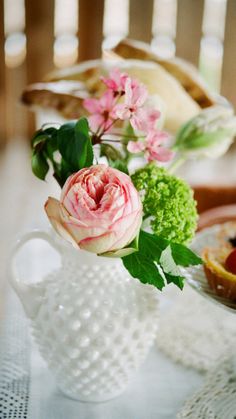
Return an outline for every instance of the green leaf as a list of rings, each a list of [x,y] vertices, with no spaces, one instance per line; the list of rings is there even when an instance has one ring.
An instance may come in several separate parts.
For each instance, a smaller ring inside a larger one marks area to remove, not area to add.
[[[51,141],[46,141],[44,147],[44,152],[48,157],[51,161],[54,161],[54,154],[55,150],[51,143]]]
[[[53,128],[49,128],[44,132],[47,132],[49,136],[47,143],[48,144],[50,144],[50,148],[53,152],[58,150],[57,137],[58,129]]]
[[[152,259],[153,260],[159,262],[160,257],[163,251],[168,245],[169,242],[165,239],[161,237],[155,235],[142,230],[140,231],[139,240],[139,252],[145,256]]]
[[[121,160],[122,159],[122,155],[119,150],[110,144],[108,144],[102,143],[100,146],[100,155],[103,156],[107,157],[108,160],[112,162],[113,160],[113,162],[117,160]]]
[[[31,162],[32,170],[35,176],[42,180],[45,180],[46,175],[49,169],[49,166],[46,158],[42,152],[38,153],[33,153],[31,160]]]
[[[88,122],[86,118],[82,118],[76,123],[75,130],[76,136],[79,146],[79,152],[81,152],[81,155],[79,160],[80,168],[87,167],[91,166],[93,163],[93,159],[94,157],[92,144],[90,135],[89,134],[89,127]]]
[[[126,174],[129,174],[127,165],[124,161],[120,160],[117,160],[113,162],[111,161],[109,165],[114,168]]]
[[[86,118],[82,118],[78,121],[72,121],[63,125],[58,129],[51,127],[37,131],[32,139],[33,156],[32,157],[32,169],[34,174],[41,179],[44,179],[49,169],[49,165],[48,162],[52,164],[54,171],[54,176],[62,188],[68,176],[84,167],[91,166],[93,162],[93,150],[89,133],[88,123]],[[59,159],[55,155],[55,151],[60,153]]]
[[[72,121],[61,126],[57,133],[58,143],[58,147],[61,154],[63,158],[67,163],[70,167],[71,172],[75,172],[85,167],[91,166],[93,162],[93,150],[90,136],[89,135],[89,128],[88,123],[86,118],[82,118],[77,122]]]
[[[165,273],[170,274],[176,276],[180,276],[181,274],[180,270],[176,264],[172,256],[171,246],[169,244],[163,251],[160,258],[160,264],[164,272]]]
[[[177,286],[182,290],[184,286],[185,280],[185,278],[181,276],[176,276],[166,273],[165,272],[165,277],[168,284],[173,283]]]
[[[45,142],[48,138],[49,137],[45,134],[42,134],[37,136],[32,140],[32,144],[33,148],[35,148],[40,144],[45,143]]]
[[[173,283],[179,287],[181,289],[183,288],[185,279],[181,274],[181,272],[179,268],[176,264],[172,256],[171,245],[169,245],[162,253],[160,259],[160,263],[161,267],[163,270],[167,283]]]
[[[34,148],[39,144],[46,141],[51,139],[57,133],[57,129],[53,127],[50,127],[46,129],[45,130],[41,129],[37,131],[36,132],[33,137],[31,141],[32,147]]]
[[[121,153],[118,149],[113,146],[109,144],[104,144],[103,142],[100,147],[100,155],[106,157],[108,161],[110,167],[112,167],[121,171],[127,174],[129,174],[127,164],[124,160]]]
[[[172,256],[176,264],[185,267],[202,264],[202,259],[198,256],[195,253],[185,246],[180,244],[175,243],[171,243]]]
[[[63,186],[69,176],[73,173],[70,169],[70,165],[62,158],[59,167],[59,172],[60,180],[62,184]]]
[[[162,237],[140,230],[138,248],[137,252],[122,257],[123,263],[126,268],[133,277],[137,278],[142,282],[152,284],[161,290],[165,284],[165,279],[167,283],[173,283],[182,289],[184,284],[184,278],[178,265],[186,267],[192,265],[200,264],[202,260],[189,249],[183,245],[172,243]],[[133,247],[130,244],[129,247]]]
[[[52,164],[55,172],[55,167],[59,164],[54,161],[53,153],[57,148],[57,144],[56,140],[57,128],[50,127],[45,130],[41,129],[36,132],[31,141],[32,148],[33,150],[31,162],[32,168],[33,173],[40,179],[44,180],[49,169],[48,159]],[[57,174],[57,178],[59,178],[58,173]]]
[[[133,277],[139,279],[142,283],[146,284],[147,283],[154,286],[160,290],[164,287],[165,283],[163,277],[160,272],[156,264],[146,257],[142,255],[138,252],[122,258],[123,263],[125,267]]]

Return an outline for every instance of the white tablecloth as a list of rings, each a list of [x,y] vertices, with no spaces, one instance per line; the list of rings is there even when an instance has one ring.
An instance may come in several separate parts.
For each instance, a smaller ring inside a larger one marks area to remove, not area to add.
[[[33,366],[30,392],[29,414],[27,418],[32,419],[133,419],[174,419],[181,408],[185,400],[193,394],[198,389],[202,382],[203,377],[194,371],[175,364],[154,347],[141,369],[134,378],[125,392],[120,396],[108,402],[102,403],[83,403],[71,400],[64,396],[57,388],[54,380],[48,371],[44,363],[36,351],[33,352],[31,361]]]

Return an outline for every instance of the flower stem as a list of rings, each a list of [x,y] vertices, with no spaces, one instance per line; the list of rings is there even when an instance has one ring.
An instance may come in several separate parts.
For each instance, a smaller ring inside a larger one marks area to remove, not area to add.
[[[113,120],[109,126],[105,129],[104,129],[102,134],[100,135],[102,135],[108,131],[119,119],[117,118]]]
[[[172,174],[186,161],[186,157],[182,155],[180,156],[178,157],[180,158],[178,158],[172,163],[168,169],[168,171],[171,175]]]
[[[112,132],[112,134],[110,135],[119,136],[123,138],[132,138],[136,139],[141,138],[145,138],[145,136],[143,135],[137,135],[139,136],[135,135],[128,135],[121,133]]]
[[[122,141],[120,140],[115,140],[103,138],[101,141],[101,143],[106,143],[104,142],[108,143],[106,142],[111,143],[119,143]]]

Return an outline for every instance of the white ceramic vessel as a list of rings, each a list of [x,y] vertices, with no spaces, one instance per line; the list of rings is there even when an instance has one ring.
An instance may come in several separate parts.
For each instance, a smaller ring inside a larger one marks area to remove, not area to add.
[[[51,233],[36,231],[25,235],[17,243],[13,252],[11,279],[12,284],[18,295],[28,316],[31,320],[33,333],[41,353],[55,377],[59,387],[67,396],[83,401],[103,401],[113,398],[123,391],[137,369],[145,358],[155,338],[157,328],[158,310],[158,293],[154,287],[142,284],[137,280],[129,276],[124,268],[120,259],[102,258],[87,252],[75,250],[70,246],[55,239]],[[20,279],[14,261],[15,254],[27,242],[35,238],[44,239],[59,252],[61,259],[61,267],[48,275],[37,283]]]

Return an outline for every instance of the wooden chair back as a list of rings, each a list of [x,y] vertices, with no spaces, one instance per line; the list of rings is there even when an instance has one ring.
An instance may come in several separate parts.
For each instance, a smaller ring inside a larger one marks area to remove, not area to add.
[[[81,61],[101,56],[102,44],[110,39],[124,36],[145,41],[152,44],[157,52],[179,56],[188,60],[198,66],[200,61],[201,70],[212,84],[215,90],[221,90],[222,94],[227,96],[229,100],[236,104],[236,85],[235,81],[236,63],[234,52],[236,48],[236,0],[109,0],[1,0],[0,7],[0,145],[4,144],[8,139],[18,136],[27,136],[32,129],[32,119],[19,101],[20,94],[25,85],[42,79],[45,74],[55,66],[55,59],[56,43],[64,30],[68,32],[70,28],[70,19],[73,20],[71,35],[76,49],[74,58]],[[11,44],[13,33],[24,35],[26,42],[26,53],[24,57],[15,62],[10,55],[14,53],[15,44]],[[55,21],[61,7],[59,23]],[[21,22],[17,22],[18,16],[21,16]],[[59,65],[64,65],[62,59]],[[220,88],[221,76],[222,83]],[[73,15],[73,6],[75,11]]]

